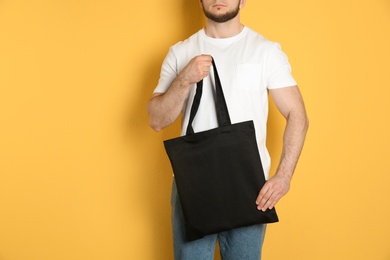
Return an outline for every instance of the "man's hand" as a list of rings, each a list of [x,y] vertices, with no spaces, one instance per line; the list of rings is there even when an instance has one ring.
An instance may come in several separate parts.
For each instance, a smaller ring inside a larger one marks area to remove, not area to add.
[[[189,94],[191,85],[197,83],[209,74],[210,69],[212,62],[212,57],[209,55],[199,55],[190,60],[190,61],[184,68],[171,84],[167,91],[164,93],[154,93],[148,104],[148,112],[150,117],[149,122],[150,125],[156,132],[172,124],[178,117],[182,111],[183,105]]]
[[[258,210],[266,211],[268,209],[272,209],[279,200],[289,191],[290,185],[290,179],[286,177],[280,176],[276,174],[276,175],[271,178],[268,180],[260,191],[258,196],[256,200],[256,202]]]
[[[188,84],[194,84],[200,81],[207,76],[208,76],[212,62],[212,56],[203,54],[195,57],[192,59],[190,61],[182,71],[180,76],[181,76],[184,81],[188,82]]]

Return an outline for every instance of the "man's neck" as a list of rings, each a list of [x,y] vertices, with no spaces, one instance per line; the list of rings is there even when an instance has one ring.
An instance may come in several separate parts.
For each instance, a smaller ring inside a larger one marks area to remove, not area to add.
[[[243,30],[244,26],[244,25],[240,23],[239,14],[238,16],[231,20],[224,23],[217,23],[208,19],[206,24],[205,31],[206,35],[213,38],[227,38],[232,37],[238,34]]]

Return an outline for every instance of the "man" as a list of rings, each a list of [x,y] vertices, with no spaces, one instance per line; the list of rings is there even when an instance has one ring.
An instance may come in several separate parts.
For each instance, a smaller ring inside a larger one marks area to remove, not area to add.
[[[300,92],[291,74],[291,70],[286,56],[281,50],[278,44],[270,41],[240,23],[240,9],[244,7],[246,0],[199,0],[207,20],[206,26],[186,40],[171,47],[163,63],[159,82],[149,102],[150,125],[156,132],[170,125],[182,114],[182,136],[189,119],[189,113],[197,82],[203,79],[204,83],[202,101],[193,124],[194,131],[199,132],[217,127],[212,80],[208,77],[213,57],[216,61],[232,123],[253,120],[256,128],[256,136],[266,178],[270,168],[270,159],[265,144],[268,109],[268,92],[270,93],[278,109],[286,119],[286,125],[283,141],[282,155],[276,172],[263,187],[255,202],[259,210],[271,209],[289,190],[290,182],[302,148],[308,126],[308,121]],[[174,181],[172,191],[172,218],[175,259],[213,259],[215,246],[218,238],[222,259],[245,260],[260,259],[262,243],[264,238],[265,224],[235,229],[206,237],[192,242],[185,242],[183,217]]]

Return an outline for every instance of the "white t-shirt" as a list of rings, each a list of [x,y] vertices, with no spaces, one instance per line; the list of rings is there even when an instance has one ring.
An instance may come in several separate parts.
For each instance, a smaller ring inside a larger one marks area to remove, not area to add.
[[[258,146],[266,178],[268,178],[271,160],[266,147],[266,128],[268,113],[268,90],[298,85],[291,75],[291,68],[286,55],[282,52],[279,44],[271,41],[245,26],[239,34],[229,38],[209,38],[202,29],[187,39],[171,47],[163,63],[159,82],[154,92],[164,93],[168,89],[172,82],[193,57],[202,54],[210,54],[214,58],[221,82],[232,123],[236,123],[250,120],[254,121]],[[211,68],[209,76],[203,80],[203,93],[198,111],[193,122],[194,133],[218,127],[215,108],[214,96],[214,76]],[[181,135],[185,134],[192,102],[196,89],[196,83],[191,89],[188,101],[183,107],[182,116],[182,128]]]

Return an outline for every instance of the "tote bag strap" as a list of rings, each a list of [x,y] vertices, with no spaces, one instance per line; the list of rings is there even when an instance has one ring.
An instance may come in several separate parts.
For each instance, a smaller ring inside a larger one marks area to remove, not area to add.
[[[230,117],[229,114],[225,98],[223,92],[221,82],[218,73],[216,65],[214,59],[212,59],[212,63],[214,74],[216,94],[216,109],[218,124],[220,127],[223,126],[231,125]],[[203,90],[203,79],[197,83],[196,95],[195,94],[191,108],[189,121],[187,127],[186,135],[194,134],[194,129],[193,131],[192,123],[198,110]]]

